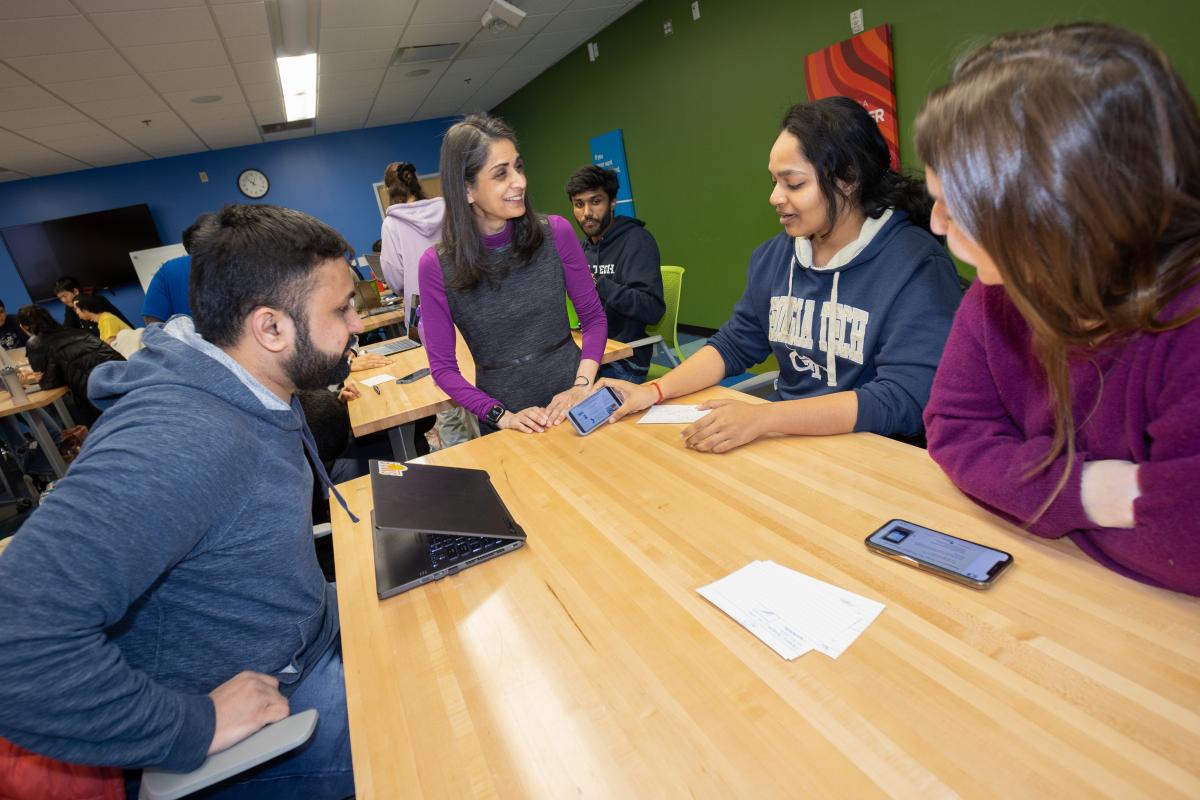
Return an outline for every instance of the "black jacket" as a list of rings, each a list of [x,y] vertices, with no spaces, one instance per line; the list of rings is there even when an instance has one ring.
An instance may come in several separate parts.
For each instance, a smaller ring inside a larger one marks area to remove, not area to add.
[[[63,328],[33,337],[28,342],[26,353],[32,370],[43,373],[40,384],[43,388],[68,387],[81,410],[98,413],[88,400],[87,389],[88,379],[93,369],[100,364],[112,361],[125,360],[123,356],[93,334],[83,331]]]
[[[665,311],[660,254],[654,237],[646,230],[642,220],[618,215],[596,244],[586,237],[583,244],[587,260],[596,280],[596,288],[606,313],[609,338],[625,342],[645,337],[645,327],[659,322]],[[653,347],[647,346],[636,349],[630,361],[643,371],[649,366]]]

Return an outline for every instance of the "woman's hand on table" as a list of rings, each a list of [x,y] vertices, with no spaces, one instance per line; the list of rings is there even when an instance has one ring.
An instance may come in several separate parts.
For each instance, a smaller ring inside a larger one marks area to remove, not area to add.
[[[546,409],[550,425],[558,425],[564,420],[568,411],[575,405],[585,399],[595,390],[590,384],[574,386],[554,396]]]
[[[546,409],[534,406],[516,412],[507,411],[501,416],[498,422],[498,427],[502,429],[515,430],[526,433],[537,433],[544,432],[549,426],[549,417]]]

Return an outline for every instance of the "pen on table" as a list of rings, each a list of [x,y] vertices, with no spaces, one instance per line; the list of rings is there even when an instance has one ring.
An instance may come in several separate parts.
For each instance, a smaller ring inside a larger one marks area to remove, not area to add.
[[[381,392],[378,384],[372,386],[373,390],[374,390],[375,394],[379,395],[382,393]]]

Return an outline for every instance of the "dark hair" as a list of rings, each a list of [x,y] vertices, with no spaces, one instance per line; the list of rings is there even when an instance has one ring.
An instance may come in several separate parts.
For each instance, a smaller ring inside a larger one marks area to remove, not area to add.
[[[381,252],[382,243],[382,239],[377,239],[372,246],[372,252],[377,253]]]
[[[75,298],[74,303],[77,307],[89,313],[99,314],[109,310],[109,305],[102,299],[94,295],[85,294],[81,293]]]
[[[181,241],[184,248],[189,254],[191,253],[196,235],[201,228],[215,216],[212,213],[206,212],[197,217],[195,221],[182,232]]]
[[[589,165],[581,168],[571,175],[566,184],[565,190],[569,199],[579,194],[597,189],[602,189],[608,197],[610,202],[615,201],[619,188],[619,177],[615,171],[602,168],[595,165]]]
[[[45,308],[36,304],[30,304],[18,309],[18,322],[34,336],[61,329],[62,325],[55,320]]]
[[[386,167],[384,175],[384,182],[389,194],[391,204],[406,203],[411,199],[418,200],[425,200],[427,196],[420,183],[414,166],[407,162],[393,162]]]
[[[56,281],[55,286],[55,294],[62,292],[72,292],[80,290],[80,284],[74,277],[68,276],[63,276]]]
[[[503,269],[496,264],[493,256],[482,246],[473,211],[467,196],[467,186],[476,182],[478,174],[485,164],[491,145],[497,140],[508,140],[517,148],[515,133],[502,119],[485,114],[474,114],[453,125],[443,139],[440,158],[440,172],[446,209],[439,255],[449,267],[448,287],[461,291],[470,291],[483,279],[496,280],[503,277]],[[542,227],[526,190],[524,215],[513,220],[512,251],[519,266],[528,265],[544,240]]]
[[[819,188],[827,206],[827,234],[833,229],[842,210],[851,204],[860,208],[870,218],[877,219],[890,207],[906,212],[912,222],[928,231],[932,206],[922,180],[892,171],[889,148],[875,120],[858,102],[846,97],[836,96],[792,106],[784,116],[779,128],[799,138],[802,154],[815,168]],[[849,186],[849,192],[843,192],[838,182]]]
[[[1071,406],[1068,359],[1072,353],[1087,354],[1098,340],[1177,328],[1200,316],[1195,304],[1170,318],[1163,315],[1168,303],[1200,282],[1200,114],[1183,79],[1159,50],[1137,34],[1106,24],[1078,23],[1002,35],[961,60],[950,83],[931,94],[915,125],[917,152],[942,183],[943,200],[956,222],[995,262],[1006,292],[1031,328],[1033,348],[1045,373],[1055,421],[1054,437],[1044,458],[1031,471],[1047,469],[1065,450],[1066,465],[1056,488],[1033,519],[1041,515],[1067,483],[1075,456],[1075,426]]]
[[[245,319],[258,307],[280,308],[295,319],[302,319],[309,276],[318,265],[331,258],[347,257],[351,248],[339,233],[321,221],[299,211],[268,205],[228,205],[205,223],[196,238],[189,283],[189,301],[196,330],[207,340],[218,346],[232,346],[240,339]]]

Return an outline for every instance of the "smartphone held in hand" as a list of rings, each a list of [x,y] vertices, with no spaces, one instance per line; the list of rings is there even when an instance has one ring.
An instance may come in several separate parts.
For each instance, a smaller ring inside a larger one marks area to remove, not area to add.
[[[589,396],[568,411],[567,417],[579,435],[589,434],[610,418],[622,404],[622,399],[614,390],[608,387],[604,387]]]

